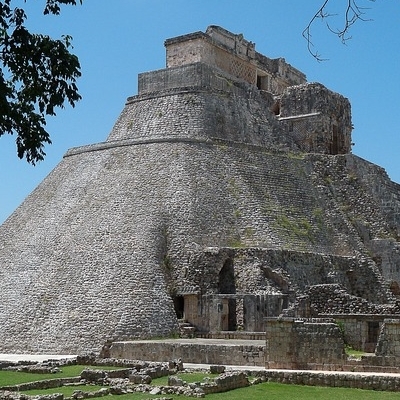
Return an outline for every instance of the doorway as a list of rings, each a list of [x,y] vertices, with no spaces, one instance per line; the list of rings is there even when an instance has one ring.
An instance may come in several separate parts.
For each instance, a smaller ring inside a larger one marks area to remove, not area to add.
[[[233,259],[227,259],[219,273],[219,282],[218,287],[220,295],[221,294],[233,295],[236,294],[236,287],[234,270]],[[228,296],[228,331],[235,331],[237,327],[237,313],[236,309],[237,303],[235,296]]]

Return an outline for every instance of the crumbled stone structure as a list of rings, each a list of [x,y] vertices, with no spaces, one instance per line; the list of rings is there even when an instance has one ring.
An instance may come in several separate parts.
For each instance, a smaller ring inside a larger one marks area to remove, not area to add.
[[[372,330],[370,324],[374,316],[351,315],[331,318],[314,318],[308,319],[280,317],[266,319],[266,334],[265,365],[267,369],[292,369],[365,372],[390,373],[399,373],[400,351],[400,318],[392,319],[386,318],[379,320],[376,315]],[[373,341],[372,353],[366,353],[358,358],[345,356],[345,344],[361,350],[365,344],[372,345]],[[370,343],[355,343],[354,341],[359,333],[362,341],[365,337],[366,329],[367,327],[367,336]],[[371,340],[371,331],[376,336]],[[376,327],[381,327],[378,333]],[[357,332],[350,332],[353,328]]]
[[[323,369],[324,364],[343,364],[345,359],[343,335],[338,326],[333,320],[329,320],[323,321],[319,320],[281,319],[268,319],[266,329],[266,367],[274,369]],[[318,365],[319,368],[310,368],[314,364]]]
[[[128,99],[106,142],[70,149],[63,159],[0,228],[0,352],[71,353],[108,348],[113,341],[168,336],[178,332],[178,321],[184,321],[201,333],[265,331],[265,316],[317,317],[321,314],[366,314],[397,315],[400,277],[400,186],[390,180],[383,169],[351,154],[351,113],[349,100],[318,83],[307,83],[305,75],[281,59],[271,59],[257,52],[254,43],[214,25],[205,31],[166,40],[167,68],[139,75],[139,94]]]

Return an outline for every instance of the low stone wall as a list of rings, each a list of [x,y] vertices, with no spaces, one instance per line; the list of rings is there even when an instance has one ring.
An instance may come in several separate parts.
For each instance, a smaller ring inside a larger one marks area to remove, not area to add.
[[[266,368],[273,369],[293,369],[312,370],[393,373],[400,373],[400,319],[384,319],[381,323],[381,327],[375,354],[367,354],[358,359],[347,357],[344,351],[344,340],[345,334],[332,319],[324,318],[305,319],[283,318],[267,318],[266,343]],[[365,320],[375,322],[372,316],[361,316],[359,322],[365,324]],[[352,324],[357,327],[357,320],[353,315],[347,325]]]
[[[64,398],[63,394],[58,393],[39,396],[33,396],[22,394],[15,392],[4,391],[0,391],[0,400],[27,400],[31,399],[38,400],[64,400]]]
[[[243,372],[231,372],[225,373],[216,378],[210,383],[205,383],[200,384],[201,389],[203,390],[205,394],[216,393],[224,392],[239,388],[248,386],[250,385],[247,374]]]
[[[336,323],[332,320],[323,320],[319,319],[311,320],[301,320],[290,318],[266,318],[266,368],[309,369],[311,365],[320,365],[323,370],[325,364],[343,364],[345,359],[344,344],[342,333]]]
[[[259,341],[254,341],[254,344],[249,344],[246,340],[241,343],[238,341],[232,342],[222,341],[218,343],[211,341],[207,344],[195,341],[197,339],[189,339],[185,341],[181,340],[132,341],[126,342],[114,342],[110,348],[110,357],[114,358],[137,359],[164,362],[175,359],[180,359],[185,363],[215,364],[220,365],[235,365],[264,366],[265,360],[265,346]]]
[[[39,389],[46,389],[55,388],[63,386],[67,384],[76,383],[80,382],[81,378],[79,377],[74,377],[72,378],[61,378],[44,380],[25,383],[12,386],[5,386],[0,388],[0,390],[9,391],[23,391]]]
[[[220,332],[196,332],[196,338],[215,339],[223,339],[228,340],[232,339],[241,340],[265,340],[266,335],[265,332],[258,332],[236,331],[224,331]]]
[[[361,374],[349,373],[322,373],[306,371],[282,371],[266,370],[257,373],[261,380],[268,380],[266,381],[288,384],[315,386],[336,387],[342,387],[364,389],[369,390],[392,391],[400,391],[400,375],[394,375]]]

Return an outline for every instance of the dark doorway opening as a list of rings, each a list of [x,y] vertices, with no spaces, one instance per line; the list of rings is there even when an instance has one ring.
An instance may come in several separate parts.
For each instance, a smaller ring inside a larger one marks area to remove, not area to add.
[[[231,297],[228,301],[228,331],[235,331],[237,328],[237,322],[236,303],[236,299],[232,298]]]
[[[219,274],[219,293],[222,294],[230,294],[228,295],[236,294],[236,289],[233,259],[227,259],[224,264]],[[228,298],[228,330],[232,331],[236,330],[237,326],[236,300],[233,296]]]
[[[173,302],[175,311],[178,319],[183,319],[184,317],[184,297],[179,295],[173,298]]]
[[[234,294],[236,293],[236,289],[234,272],[234,268],[232,259],[227,259],[219,273],[219,293],[222,294]]]
[[[376,345],[378,340],[379,332],[379,322],[371,321],[369,322],[368,323],[368,343],[372,343]]]

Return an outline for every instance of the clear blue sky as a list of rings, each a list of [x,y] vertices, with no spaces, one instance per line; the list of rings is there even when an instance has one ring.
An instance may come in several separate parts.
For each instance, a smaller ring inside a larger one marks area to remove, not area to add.
[[[164,68],[165,64],[164,39],[196,31],[205,31],[208,25],[219,25],[235,33],[243,33],[245,38],[256,44],[256,50],[271,58],[284,57],[286,61],[306,74],[309,81],[317,81],[349,98],[352,104],[353,124],[353,153],[385,168],[392,180],[400,183],[400,134],[400,0],[358,0],[361,5],[370,7],[365,17],[372,21],[356,23],[351,31],[352,39],[345,46],[325,29],[323,24],[316,22],[313,40],[315,46],[328,61],[318,63],[309,54],[301,32],[324,0],[111,0],[85,0],[82,6],[64,6],[60,16],[45,16],[41,14],[44,0],[28,0],[25,5],[22,0],[15,0],[15,5],[19,4],[26,8],[31,30],[57,37],[67,33],[73,36],[74,53],[81,59],[82,77],[78,84],[83,99],[75,109],[67,108],[58,112],[57,116],[47,120],[53,144],[46,147],[47,159],[34,167],[16,157],[14,137],[0,136],[0,224],[4,221],[59,162],[68,148],[105,141],[128,96],[137,94],[137,73]],[[346,1],[332,0],[332,13],[340,13]],[[336,27],[341,17],[331,23]]]

